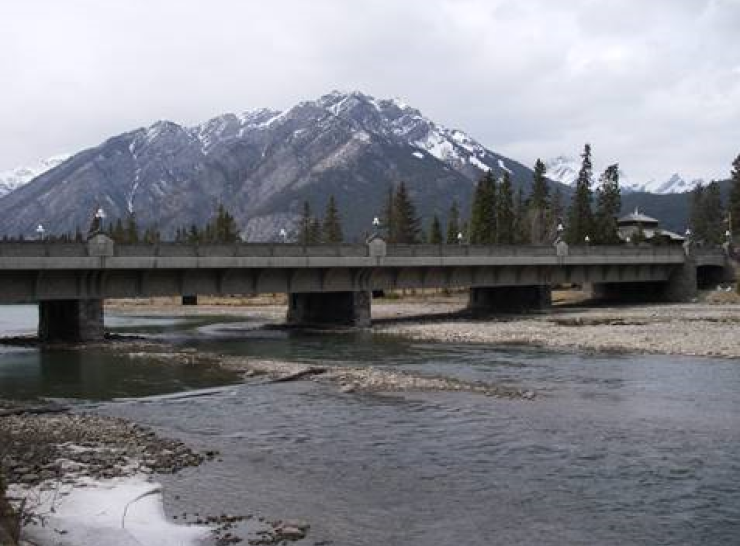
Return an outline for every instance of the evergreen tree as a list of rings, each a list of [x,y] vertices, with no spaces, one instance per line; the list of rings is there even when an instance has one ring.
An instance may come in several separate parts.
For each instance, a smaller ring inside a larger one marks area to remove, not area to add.
[[[591,180],[592,176],[591,148],[589,144],[585,144],[582,156],[582,164],[576,182],[575,192],[573,198],[568,217],[568,224],[566,227],[566,241],[572,244],[583,244],[585,237],[588,236],[593,239],[593,214],[591,206],[592,202]]]
[[[497,237],[497,192],[496,183],[492,173],[489,170],[479,181],[475,191],[471,208],[471,212],[469,230],[470,228],[470,244],[484,244],[486,245],[495,244]]]
[[[449,211],[446,236],[446,244],[455,244],[458,242],[457,238],[460,231],[460,221],[458,205],[456,201],[453,201]]]
[[[535,244],[544,244],[551,236],[552,223],[549,190],[545,176],[546,172],[545,164],[538,158],[535,164],[532,191],[529,201],[527,213],[528,220],[527,224],[529,229],[529,241]]]
[[[549,240],[555,240],[558,234],[557,231],[558,224],[563,223],[565,213],[563,203],[562,191],[559,186],[556,186],[555,190],[552,196],[549,213],[547,216],[547,232]]]
[[[395,188],[391,185],[388,190],[383,210],[381,222],[383,227],[385,228],[386,241],[390,243],[395,242],[396,233],[395,232],[394,217],[395,203],[394,204]]]
[[[501,182],[500,189],[498,193],[497,211],[498,243],[507,245],[514,244],[515,240],[515,210],[514,206],[512,182],[509,173],[505,171]]]
[[[312,245],[321,244],[322,232],[321,221],[316,217],[312,217],[310,221],[308,235],[308,244]]]
[[[731,186],[728,207],[728,227],[731,231],[733,236],[740,235],[740,155],[738,155],[732,163],[731,180]]]
[[[692,233],[692,239],[699,242],[705,240],[707,229],[707,224],[705,214],[705,208],[704,204],[705,198],[705,189],[703,185],[699,184],[691,191],[690,218],[689,222]]]
[[[234,218],[226,209],[223,204],[219,204],[215,221],[215,237],[217,242],[224,243],[230,243],[237,242],[239,238],[238,229]]]
[[[724,239],[724,217],[723,206],[720,187],[718,182],[714,181],[709,183],[706,189],[703,204],[703,212],[705,231],[702,238],[709,244],[718,245],[722,243]]]
[[[125,230],[125,234],[126,242],[134,244],[139,242],[139,233],[135,215],[132,211],[128,216],[126,222]]]
[[[421,231],[420,220],[417,215],[415,206],[407,190],[405,183],[401,182],[393,198],[393,212],[391,216],[395,233],[393,242],[404,244],[415,244],[419,242]]]
[[[322,238],[324,243],[333,244],[337,244],[343,242],[343,236],[341,224],[341,219],[334,196],[332,195],[329,199],[324,217],[322,229]]]
[[[520,186],[517,192],[514,207],[514,244],[527,244],[531,243],[531,236],[528,219],[528,203],[524,196],[524,189]]]
[[[308,201],[304,201],[302,214],[299,225],[299,229],[298,244],[305,245],[311,244],[312,236],[312,218],[310,205]]]
[[[619,172],[618,163],[608,167],[601,176],[601,184],[596,193],[596,198],[597,202],[596,209],[594,233],[592,239],[597,244],[618,244],[620,240],[618,236],[618,231],[617,218],[621,209],[621,194],[619,184]]]
[[[123,224],[120,218],[118,218],[115,223],[112,229],[112,239],[117,243],[126,243],[125,233],[124,229]]]
[[[187,233],[186,239],[189,244],[197,244],[201,242],[201,234],[196,224],[192,224],[189,229]]]
[[[442,244],[443,240],[442,230],[440,222],[438,216],[434,215],[430,228],[428,239],[428,243],[438,245]]]

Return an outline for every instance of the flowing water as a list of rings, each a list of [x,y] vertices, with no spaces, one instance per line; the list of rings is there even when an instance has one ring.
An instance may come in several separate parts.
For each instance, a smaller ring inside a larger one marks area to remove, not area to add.
[[[92,353],[84,356],[84,365],[69,368],[65,355],[28,349],[0,350],[0,396],[16,392],[99,399],[230,384],[212,395],[187,399],[159,398],[102,404],[97,411],[149,424],[198,448],[220,450],[222,459],[172,476],[162,476],[169,513],[260,513],[271,518],[303,518],[313,525],[305,544],[364,545],[624,545],[740,545],[740,361],[640,355],[592,355],[517,348],[404,341],[371,334],[321,335],[260,328],[258,323],[219,319],[114,319],[107,321],[122,331],[133,331],[204,350],[330,364],[385,367],[514,385],[539,392],[535,401],[506,400],[456,393],[374,395],[339,392],[334,386],[306,382],[260,385],[236,383],[211,371],[192,377],[169,377],[151,362],[149,391],[142,393],[139,381],[148,375],[123,360]],[[106,381],[83,387],[86,374],[115,377],[116,390]]]

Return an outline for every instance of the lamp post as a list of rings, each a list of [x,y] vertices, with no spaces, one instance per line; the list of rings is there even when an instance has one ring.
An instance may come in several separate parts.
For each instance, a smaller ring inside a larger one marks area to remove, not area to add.
[[[687,228],[685,231],[685,236],[687,240],[691,238],[692,232],[690,228]]]
[[[38,234],[39,240],[43,240],[44,238],[45,229],[44,228],[42,224],[39,224],[37,228],[36,229],[36,233]]]
[[[279,232],[279,233],[281,240],[282,243],[287,243],[287,231],[283,228],[281,228]]]
[[[590,245],[591,240],[588,234],[584,238],[585,245],[588,246]]]
[[[372,221],[373,229],[373,236],[375,237],[379,237],[380,221],[379,217],[375,216]]]
[[[461,244],[462,246],[464,237],[462,232],[458,232],[457,237],[457,241],[460,246]]]

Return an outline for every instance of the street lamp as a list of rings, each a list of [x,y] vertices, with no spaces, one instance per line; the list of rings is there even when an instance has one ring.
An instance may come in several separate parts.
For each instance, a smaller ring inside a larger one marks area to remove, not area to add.
[[[287,231],[283,228],[281,228],[279,232],[279,234],[281,238],[283,243],[287,243]]]
[[[36,229],[36,233],[38,234],[39,238],[39,240],[43,240],[44,238],[44,234],[45,230],[43,226],[40,223]]]
[[[457,237],[457,241],[459,245],[462,245],[464,236],[462,232],[458,232]]]
[[[691,229],[689,228],[688,227],[685,231],[685,236],[688,240],[691,237],[692,233]]]
[[[591,241],[591,240],[588,234],[584,237],[584,241],[586,245],[589,245]]]

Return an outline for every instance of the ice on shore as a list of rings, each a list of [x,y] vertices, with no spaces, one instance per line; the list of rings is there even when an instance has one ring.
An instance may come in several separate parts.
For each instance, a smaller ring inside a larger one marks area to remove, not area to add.
[[[14,497],[27,499],[27,507],[40,516],[38,522],[24,528],[24,539],[30,543],[42,546],[152,546],[195,546],[203,543],[211,531],[210,527],[178,525],[168,521],[164,513],[162,493],[159,484],[147,481],[142,475],[101,481],[84,478],[72,486],[63,484],[59,490],[42,490],[41,486],[28,489],[15,487],[11,493]]]

